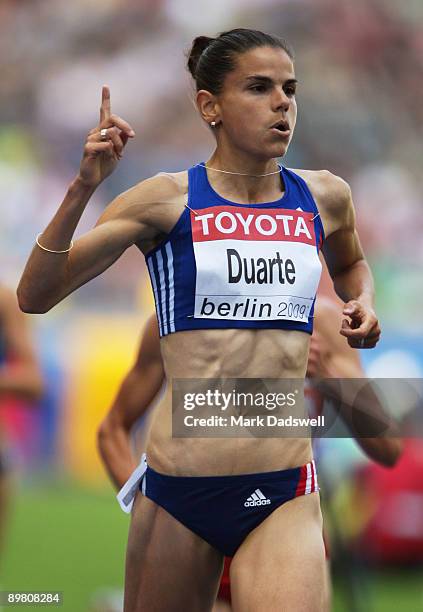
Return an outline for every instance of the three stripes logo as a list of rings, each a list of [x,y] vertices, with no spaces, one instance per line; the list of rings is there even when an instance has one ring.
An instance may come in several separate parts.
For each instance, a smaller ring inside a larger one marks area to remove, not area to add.
[[[271,500],[265,497],[258,487],[252,494],[253,495],[249,496],[244,504],[245,507],[256,506],[267,505],[271,503]]]

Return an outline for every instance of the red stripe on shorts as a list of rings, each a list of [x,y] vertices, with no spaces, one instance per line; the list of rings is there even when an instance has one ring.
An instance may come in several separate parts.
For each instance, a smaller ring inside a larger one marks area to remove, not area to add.
[[[217,599],[223,600],[231,604],[230,580],[230,565],[233,558],[225,557],[224,562],[224,567],[219,587],[219,590],[217,595]]]
[[[300,476],[295,495],[295,497],[306,494],[305,493],[306,482],[307,476],[307,469],[306,465],[302,465],[300,469]]]

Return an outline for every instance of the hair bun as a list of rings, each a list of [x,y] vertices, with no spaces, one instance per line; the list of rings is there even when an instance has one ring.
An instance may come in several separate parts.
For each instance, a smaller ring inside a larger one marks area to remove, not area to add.
[[[190,51],[188,57],[187,65],[188,69],[195,80],[197,66],[199,61],[200,57],[204,51],[215,39],[210,37],[204,36],[197,36],[194,40]]]

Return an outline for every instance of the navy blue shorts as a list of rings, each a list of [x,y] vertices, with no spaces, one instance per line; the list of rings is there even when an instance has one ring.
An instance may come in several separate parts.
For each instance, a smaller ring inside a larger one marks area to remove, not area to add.
[[[166,510],[171,515],[226,556],[233,556],[247,535],[282,504],[298,496],[319,491],[314,460],[301,467],[273,472],[228,476],[183,477],[160,474],[148,466],[139,487],[144,495]]]

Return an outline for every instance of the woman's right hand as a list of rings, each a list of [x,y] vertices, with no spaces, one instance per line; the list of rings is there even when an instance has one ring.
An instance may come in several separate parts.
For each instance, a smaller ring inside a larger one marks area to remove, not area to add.
[[[123,150],[129,138],[133,138],[135,133],[129,124],[117,115],[111,114],[110,97],[110,91],[107,86],[103,86],[102,91],[102,101],[100,109],[100,120],[98,126],[90,131],[85,144],[79,172],[79,178],[85,185],[95,188],[108,176],[112,173],[120,159],[122,158]]]

